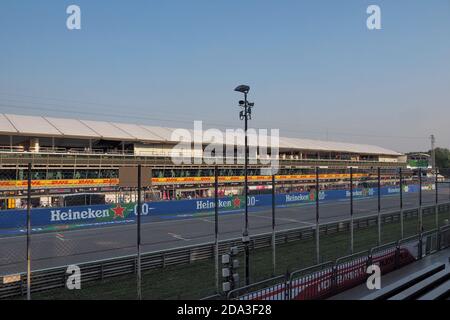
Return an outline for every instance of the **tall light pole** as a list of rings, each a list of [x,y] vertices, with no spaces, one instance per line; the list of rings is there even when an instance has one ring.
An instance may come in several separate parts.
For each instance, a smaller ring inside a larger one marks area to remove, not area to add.
[[[250,87],[246,85],[240,85],[234,89],[237,92],[244,93],[244,100],[239,100],[239,105],[242,109],[239,114],[241,120],[244,120],[245,124],[245,149],[244,176],[245,176],[244,183],[245,211],[245,220],[243,233],[242,237],[242,241],[244,245],[245,255],[245,282],[248,286],[250,282],[249,267],[249,244],[250,240],[248,230],[248,174],[247,170],[248,164],[248,139],[247,135],[248,125],[248,120],[251,119],[251,110],[255,103],[248,102],[247,97]]]
[[[433,134],[430,136],[431,144],[431,150],[430,154],[431,158],[431,162],[432,170],[435,171],[436,164],[435,151],[435,145],[436,139],[435,141],[435,137]]]

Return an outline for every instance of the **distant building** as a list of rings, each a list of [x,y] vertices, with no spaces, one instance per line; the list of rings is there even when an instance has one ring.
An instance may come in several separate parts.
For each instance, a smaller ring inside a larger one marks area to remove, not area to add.
[[[17,197],[25,187],[27,174],[26,169],[28,161],[33,163],[33,186],[45,194],[80,192],[80,188],[88,192],[107,192],[107,200],[118,188],[118,167],[142,164],[144,168],[151,168],[153,188],[152,193],[156,198],[167,199],[210,196],[214,180],[214,166],[203,162],[199,164],[177,165],[171,159],[171,149],[180,142],[172,139],[173,128],[161,127],[124,123],[22,115],[0,114],[0,197]],[[314,171],[316,166],[328,171],[321,174],[321,182],[329,184],[348,182],[348,168],[353,166],[355,177],[373,177],[373,173],[362,172],[380,167],[393,171],[382,178],[394,179],[399,166],[405,169],[410,165],[425,165],[421,158],[410,158],[416,162],[408,163],[405,155],[389,149],[371,145],[281,137],[278,156],[280,168],[277,175],[277,180],[289,183],[289,188],[305,189],[314,185]],[[227,182],[236,184],[225,192],[238,193],[242,192],[243,164],[222,164],[220,168],[220,174]],[[261,165],[249,165],[249,189],[259,192],[265,189],[264,185],[270,184],[270,178],[261,173]],[[41,196],[40,202],[51,205],[53,201],[50,196],[44,200]],[[191,154],[183,155],[194,158],[200,156],[193,149]],[[259,154],[250,155],[259,158]]]

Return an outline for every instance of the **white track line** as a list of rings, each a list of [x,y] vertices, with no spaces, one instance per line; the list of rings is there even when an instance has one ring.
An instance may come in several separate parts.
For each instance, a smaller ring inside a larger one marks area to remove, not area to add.
[[[180,235],[172,233],[168,233],[168,235],[172,236],[174,238],[185,241],[190,241],[190,239],[184,238]]]
[[[300,223],[308,225],[316,225],[313,223],[308,222],[304,221],[301,221],[293,219],[287,218],[282,218],[276,217],[276,221],[286,221],[296,223]],[[270,217],[259,215],[255,215],[249,214],[249,216],[259,218],[272,220],[272,217]]]

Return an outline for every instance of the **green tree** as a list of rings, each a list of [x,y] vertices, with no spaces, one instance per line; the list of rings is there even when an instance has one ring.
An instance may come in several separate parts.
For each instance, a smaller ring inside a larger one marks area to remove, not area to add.
[[[439,168],[450,168],[450,150],[446,148],[436,148],[435,151],[435,156],[436,166]],[[431,150],[430,153],[431,155]]]

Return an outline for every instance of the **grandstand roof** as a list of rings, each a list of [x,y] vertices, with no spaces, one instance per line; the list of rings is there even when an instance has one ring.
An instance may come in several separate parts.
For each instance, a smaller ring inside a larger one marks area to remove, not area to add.
[[[85,120],[37,116],[6,114],[0,114],[0,134],[63,138],[100,139],[112,140],[161,143],[166,142],[179,142],[171,138],[173,128],[151,126],[125,123]],[[342,152],[365,154],[390,155],[397,156],[402,154],[395,151],[372,145],[337,142],[294,138],[280,137],[280,149],[314,150],[319,151]],[[193,130],[187,130],[192,134]]]

